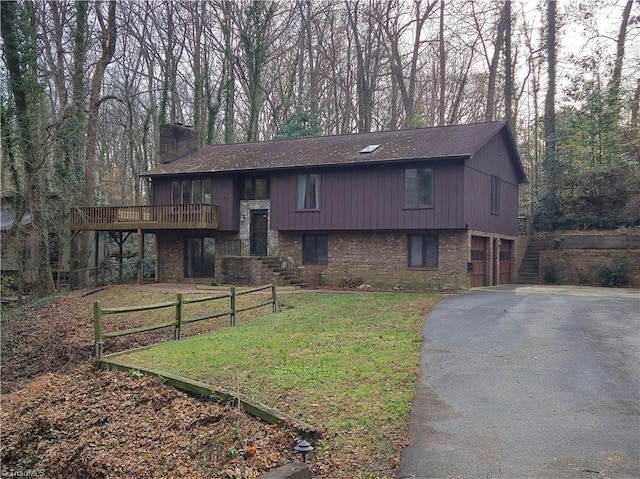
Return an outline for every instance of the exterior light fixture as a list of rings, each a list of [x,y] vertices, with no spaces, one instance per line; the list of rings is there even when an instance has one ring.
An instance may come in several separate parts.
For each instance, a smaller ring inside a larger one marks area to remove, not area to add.
[[[314,449],[306,440],[302,440],[296,445],[294,449],[299,452],[302,456],[303,463],[304,462],[306,462],[306,455]]]
[[[240,218],[242,223],[243,222],[245,221],[245,216],[243,213]]]

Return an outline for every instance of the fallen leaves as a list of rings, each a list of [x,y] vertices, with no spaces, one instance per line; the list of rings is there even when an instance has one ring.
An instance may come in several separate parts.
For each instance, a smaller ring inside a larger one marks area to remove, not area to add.
[[[37,386],[3,395],[2,422],[2,467],[13,470],[41,470],[49,477],[136,477],[143,478],[166,477],[228,477],[251,478],[296,459],[292,446],[297,438],[292,432],[273,428],[235,408],[220,405],[208,400],[200,400],[149,378],[137,378],[127,373],[97,370],[85,364],[67,375],[47,374],[34,382]]]
[[[222,406],[209,400],[201,400],[149,378],[134,374],[96,369],[89,360],[93,351],[92,296],[86,297],[78,292],[54,299],[45,306],[31,306],[2,316],[2,400],[0,450],[3,471],[34,471],[53,478],[176,478],[191,477],[254,479],[272,469],[301,458],[293,449],[300,439],[291,432],[262,422],[233,407]],[[334,437],[322,440],[308,459],[316,478],[351,479],[361,477],[393,477],[397,464],[382,464],[368,451],[367,464],[339,444],[341,432]],[[170,330],[123,337],[110,342],[110,352],[140,346],[170,337]],[[112,329],[124,329],[129,324],[113,322]],[[113,294],[119,294],[125,286],[113,287]],[[368,473],[369,468],[386,473]]]

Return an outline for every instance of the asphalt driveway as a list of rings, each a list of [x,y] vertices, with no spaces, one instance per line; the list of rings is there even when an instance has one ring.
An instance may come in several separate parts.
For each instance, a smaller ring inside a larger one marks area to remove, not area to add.
[[[411,444],[404,450],[399,469],[399,479],[416,478],[640,478],[640,295],[639,291],[580,287],[507,287],[475,289],[440,302],[425,324],[420,377],[410,420]]]

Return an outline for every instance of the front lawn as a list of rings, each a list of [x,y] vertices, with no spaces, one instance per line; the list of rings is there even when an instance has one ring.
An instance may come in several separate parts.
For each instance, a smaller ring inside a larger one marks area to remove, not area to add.
[[[406,427],[417,377],[421,342],[421,327],[430,310],[441,297],[427,294],[367,293],[307,293],[282,295],[282,313],[265,315],[262,319],[212,333],[170,342],[127,354],[118,359],[137,367],[164,371],[237,391],[313,425],[324,432],[311,459],[321,477],[381,478],[394,476],[400,451],[407,439]],[[343,464],[332,464],[322,460],[325,452],[331,457],[340,457]]]

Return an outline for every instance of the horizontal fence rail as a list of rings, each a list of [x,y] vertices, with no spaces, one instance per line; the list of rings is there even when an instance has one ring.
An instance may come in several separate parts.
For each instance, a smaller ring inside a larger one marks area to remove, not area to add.
[[[99,300],[93,303],[95,351],[97,362],[102,360],[104,345],[104,340],[134,334],[156,330],[169,327],[174,327],[174,340],[181,340],[181,331],[182,325],[225,316],[229,316],[229,326],[235,326],[237,313],[254,309],[271,304],[273,313],[279,312],[279,307],[275,280],[272,284],[241,291],[237,291],[235,286],[231,286],[229,294],[189,298],[184,298],[182,294],[177,294],[176,300],[148,305],[122,307],[102,308]],[[166,308],[175,308],[175,320],[104,333],[102,318],[106,315],[156,310]],[[227,299],[231,302],[228,310],[194,318],[184,318],[183,306],[187,304],[215,301]],[[272,291],[268,300],[264,301],[241,308],[237,308],[237,297],[269,289]]]
[[[101,207],[79,207],[71,209],[70,229],[75,231],[84,230],[109,230],[160,229],[202,228],[211,229],[218,229],[218,205],[204,204],[175,204],[173,205],[105,206]]]

